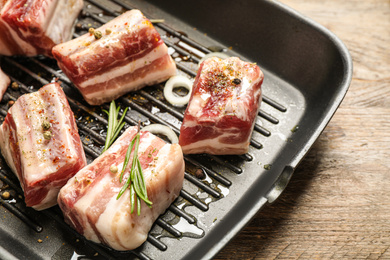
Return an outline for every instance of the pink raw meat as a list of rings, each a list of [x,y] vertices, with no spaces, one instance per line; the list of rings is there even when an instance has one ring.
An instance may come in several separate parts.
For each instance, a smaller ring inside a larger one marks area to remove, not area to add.
[[[126,169],[122,183],[118,182],[127,149],[132,140],[137,133],[137,127],[129,127],[113,144],[113,145],[93,162],[78,172],[61,190],[58,197],[58,203],[64,214],[66,222],[86,238],[95,242],[105,244],[117,250],[131,250],[141,245],[147,238],[148,233],[158,216],[163,213],[178,196],[183,185],[184,171],[184,163],[182,151],[178,144],[168,144],[159,138],[148,132],[141,131],[138,155],[143,171],[148,197],[153,204],[151,209],[141,200],[141,212],[139,216],[136,212],[130,213],[130,192],[128,188],[118,200],[117,195],[128,178],[132,160],[131,158]],[[111,166],[117,167],[117,172],[110,171]]]
[[[260,103],[261,95],[261,87],[264,76],[259,67],[255,64],[242,61],[237,57],[233,57],[222,60],[219,58],[214,57],[206,60],[200,65],[193,87],[191,98],[186,110],[180,132],[179,142],[185,154],[200,153],[206,153],[219,155],[230,154],[242,154],[248,152],[250,140]]]
[[[70,40],[72,36],[73,28],[76,19],[83,6],[83,0],[0,0],[0,55],[17,55],[34,56],[40,54],[51,56],[51,50],[54,45]]]
[[[0,67],[0,101],[1,101],[3,96],[7,89],[10,83],[10,79],[9,78],[1,69]]]
[[[95,30],[101,33],[102,37],[97,39],[91,32],[65,43],[53,47],[53,54],[61,69],[76,86],[89,104],[98,105],[113,100],[130,91],[136,90],[148,85],[152,85],[163,81],[176,74],[176,65],[168,53],[168,49],[157,31],[149,20],[138,10],[131,10],[121,15]]]
[[[52,83],[42,87],[39,91],[21,96],[9,110],[3,123],[0,127],[0,144],[1,152],[7,163],[18,178],[24,191],[26,205],[39,210],[49,208],[57,203],[57,196],[60,189],[70,178],[86,165],[86,160],[83,148],[78,132],[75,120],[65,95],[58,83]],[[46,131],[51,132],[51,138],[45,140]],[[50,128],[45,130],[43,124],[49,124]]]

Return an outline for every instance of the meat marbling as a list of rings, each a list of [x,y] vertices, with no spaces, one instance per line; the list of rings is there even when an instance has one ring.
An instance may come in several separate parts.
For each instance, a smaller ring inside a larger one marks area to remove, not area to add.
[[[257,113],[259,108],[261,96],[261,87],[264,77],[262,72],[258,66],[252,63],[241,61],[238,57],[233,57],[222,60],[219,58],[214,57],[208,59],[201,63],[193,85],[192,95],[186,110],[180,132],[179,143],[182,147],[184,154],[201,153],[206,153],[219,155],[228,154],[242,154],[248,151],[251,136]]]
[[[73,28],[76,19],[83,6],[83,0],[0,0],[0,55],[19,55],[34,56],[40,54],[51,56],[51,50],[54,45],[70,40],[72,36]]]
[[[139,217],[136,212],[130,213],[130,193],[128,189],[117,201],[117,196],[128,177],[132,160],[131,158],[121,184],[119,181],[119,177],[127,149],[137,132],[137,127],[130,127],[112,144],[113,145],[93,162],[78,172],[61,190],[58,197],[58,203],[64,214],[65,221],[76,230],[90,240],[107,245],[117,250],[130,250],[139,246],[146,240],[148,233],[157,217],[164,212],[179,194],[183,184],[184,172],[184,163],[182,151],[178,144],[167,144],[161,139],[146,131],[141,131],[141,135],[138,154],[142,167],[148,195],[153,204],[150,209],[142,200],[141,211]],[[111,166],[117,166],[118,172],[109,171]]]
[[[39,210],[49,208],[57,203],[57,196],[60,189],[74,174],[86,165],[86,160],[82,144],[77,129],[76,122],[65,95],[58,83],[52,83],[42,87],[39,91],[21,96],[9,110],[0,129],[0,144],[1,152],[7,163],[18,178],[24,193],[26,205]]]
[[[131,10],[121,15],[95,30],[102,34],[101,38],[95,37],[93,33],[88,33],[64,44],[57,45],[53,49],[53,54],[61,69],[76,86],[89,104],[96,105],[113,100],[130,91],[136,90],[148,85],[152,85],[163,81],[176,74],[176,65],[168,53],[168,49],[157,31],[146,17],[138,10]]]

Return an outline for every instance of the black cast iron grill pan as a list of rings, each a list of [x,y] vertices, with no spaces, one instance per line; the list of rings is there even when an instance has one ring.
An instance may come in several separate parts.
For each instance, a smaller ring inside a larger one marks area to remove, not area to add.
[[[123,12],[137,7],[149,18],[164,19],[164,23],[155,24],[175,59],[180,74],[192,77],[196,76],[197,64],[203,55],[213,51],[223,51],[232,56],[238,56],[245,60],[258,63],[264,72],[263,99],[251,141],[250,151],[246,154],[237,156],[223,156],[197,155],[185,156],[186,168],[184,185],[179,197],[155,223],[145,243],[134,251],[120,252],[87,241],[64,223],[61,211],[56,207],[40,212],[25,207],[19,183],[1,157],[0,164],[1,193],[8,191],[12,196],[0,199],[2,206],[0,213],[0,259],[192,259],[211,258],[268,202],[274,201],[286,186],[295,168],[324,128],[341,102],[349,86],[352,68],[350,56],[342,43],[330,32],[286,7],[275,2],[252,0],[243,2],[193,1],[190,6],[186,3],[174,0],[158,1],[118,1],[88,0],[76,26],[75,37],[87,32],[89,27],[97,27]],[[19,90],[8,89],[0,105],[0,120],[3,121],[8,109],[8,102],[17,99],[20,95],[34,91],[54,80],[60,81],[74,112],[88,161],[94,160],[101,152],[105,139],[107,119],[101,108],[108,109],[108,104],[93,108],[85,102],[66,77],[58,68],[55,60],[42,57],[27,58],[21,57],[0,57],[1,67],[20,86]],[[158,84],[117,99],[121,106],[130,108],[125,119],[127,126],[134,125],[141,119],[142,124],[157,123],[169,125],[178,135],[185,108],[175,108],[165,101],[162,94],[163,84]]]

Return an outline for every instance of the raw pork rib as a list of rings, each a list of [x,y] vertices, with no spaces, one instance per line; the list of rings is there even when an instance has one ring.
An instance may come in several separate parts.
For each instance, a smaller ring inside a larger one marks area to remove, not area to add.
[[[139,10],[131,10],[112,20],[94,31],[102,34],[101,38],[95,38],[94,34],[88,33],[69,42],[55,46],[53,50],[53,54],[62,70],[76,86],[89,104],[98,105],[113,100],[130,91],[136,90],[148,85],[152,85],[163,81],[176,74],[176,65],[168,53],[168,49],[151,23]]]
[[[9,166],[18,178],[24,191],[26,205],[41,211],[55,205],[59,190],[76,172],[86,165],[86,161],[84,152],[77,129],[73,113],[70,108],[65,95],[58,83],[52,83],[42,87],[39,91],[21,96],[9,110],[3,123],[0,127],[0,144],[1,152]]]
[[[70,40],[72,36],[73,26],[76,19],[83,6],[83,0],[0,0],[0,55],[19,55],[34,56],[40,54],[51,56],[51,50],[54,45]]]
[[[185,154],[198,153],[205,153],[221,155],[226,154],[242,154],[248,152],[251,135],[260,103],[261,93],[261,86],[264,78],[263,74],[258,66],[252,63],[244,62],[236,57],[229,58],[222,60],[219,58],[214,57],[204,61],[200,66],[194,82],[192,94],[190,101],[185,112],[184,119],[180,131],[179,142]]]
[[[8,76],[1,70],[1,67],[0,69],[0,101],[1,101],[3,96],[6,91],[8,86],[9,86],[10,82],[10,80]]]
[[[184,163],[182,151],[178,144],[167,144],[161,139],[146,131],[141,131],[141,135],[138,154],[142,167],[149,199],[153,204],[150,209],[142,200],[141,212],[138,217],[136,207],[134,212],[130,214],[130,191],[128,190],[117,200],[117,196],[128,177],[132,160],[131,158],[121,184],[119,178],[127,148],[137,132],[137,127],[129,127],[113,145],[93,162],[77,173],[60,191],[58,198],[58,203],[64,214],[65,221],[86,238],[95,242],[105,244],[116,250],[130,250],[139,246],[146,240],[148,233],[157,217],[164,212],[179,194],[182,187],[184,175]],[[113,173],[109,170],[112,165],[117,166],[118,171]]]

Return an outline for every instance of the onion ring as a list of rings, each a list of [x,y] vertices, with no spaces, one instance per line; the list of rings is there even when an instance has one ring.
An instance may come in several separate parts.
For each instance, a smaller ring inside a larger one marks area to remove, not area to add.
[[[175,106],[182,106],[186,105],[189,101],[192,91],[192,86],[193,84],[191,80],[184,76],[178,75],[171,77],[166,83],[164,89],[164,96],[166,100],[170,103]],[[173,89],[177,87],[183,87],[187,89],[188,90],[188,94],[184,96],[178,96],[173,93]]]
[[[177,136],[170,127],[160,124],[151,124],[147,126],[146,126],[141,129],[141,131],[148,131],[153,134],[160,134],[164,135],[170,140],[172,144],[177,143],[178,143],[178,138]]]
[[[212,57],[217,57],[223,59],[230,57],[230,56],[225,53],[221,52],[212,52],[207,54],[201,58],[198,64],[199,67],[201,63],[205,60]]]

